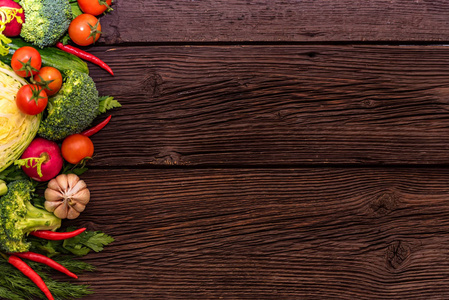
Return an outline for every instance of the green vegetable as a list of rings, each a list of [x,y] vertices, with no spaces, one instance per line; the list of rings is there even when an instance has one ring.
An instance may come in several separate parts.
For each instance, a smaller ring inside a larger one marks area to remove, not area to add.
[[[41,48],[53,45],[65,34],[73,18],[72,9],[69,0],[21,0],[20,4],[24,10],[25,14],[25,23],[23,24],[20,36],[27,41]]]
[[[38,299],[47,299],[44,295],[34,283],[32,282],[19,271],[4,260],[0,260],[0,299],[17,300],[40,298]],[[71,299],[84,297],[93,293],[93,291],[86,285],[75,284],[68,282],[63,282],[53,279],[48,272],[49,268],[41,264],[27,261],[27,264],[31,266],[42,278],[51,291],[55,299]],[[91,271],[92,267],[88,264],[71,259],[69,263],[65,263],[64,260],[56,260],[71,271],[79,273],[79,270]]]
[[[31,204],[32,194],[34,190],[33,184],[27,180],[17,180],[8,184],[8,193],[0,198],[0,228],[0,249],[6,252],[23,252],[28,251],[31,245],[24,237],[29,233],[38,230],[55,230],[61,226],[61,220],[53,214],[42,209],[37,208]]]
[[[73,238],[57,241],[53,241],[38,239],[34,237],[30,237],[30,242],[31,240],[33,250],[52,257],[56,255],[65,254],[80,256],[87,255],[91,251],[99,252],[103,250],[104,246],[108,245],[114,241],[112,237],[100,231],[85,231]],[[68,228],[63,231],[72,231],[74,228]]]
[[[90,126],[92,122],[99,113],[99,98],[95,83],[91,77],[87,74],[74,71],[67,71],[65,80],[60,91],[55,96],[50,98],[47,107],[47,116],[41,122],[38,133],[42,137],[55,141],[60,140],[72,134],[78,133]]]
[[[0,63],[0,150],[0,172],[5,169],[15,161],[29,145],[34,138],[38,129],[41,117],[41,113],[35,116],[27,115],[21,113],[16,104],[15,99],[17,92],[23,85],[27,84],[24,79],[16,75],[10,67],[1,62]]]
[[[0,196],[2,196],[6,194],[8,190],[7,186],[5,181],[0,179]]]
[[[46,47],[42,49],[38,48],[37,49],[41,56],[43,66],[50,66],[58,69],[64,76],[64,72],[69,70],[73,70],[84,73],[88,74],[89,70],[86,62],[74,55],[61,50],[55,47]],[[12,38],[10,43],[7,45],[10,47],[9,54],[4,56],[0,56],[0,60],[6,64],[10,65],[12,56],[16,50],[24,46],[32,46],[31,44],[26,42],[20,38]]]
[[[104,113],[108,110],[121,107],[121,104],[111,96],[103,96],[99,98],[99,113]]]

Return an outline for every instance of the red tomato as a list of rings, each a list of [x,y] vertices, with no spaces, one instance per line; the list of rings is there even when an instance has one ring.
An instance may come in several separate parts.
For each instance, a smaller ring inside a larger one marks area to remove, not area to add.
[[[68,162],[72,164],[77,164],[84,159],[92,157],[94,152],[94,146],[90,138],[86,136],[79,134],[74,134],[65,138],[62,143],[61,149],[64,159]]]
[[[21,87],[18,92],[16,98],[16,104],[20,111],[26,114],[31,115],[35,115],[41,113],[46,107],[48,102],[48,98],[46,92],[40,87],[36,85],[32,84],[28,84]]]
[[[94,16],[90,14],[81,14],[74,19],[70,24],[68,30],[69,36],[72,41],[78,45],[83,46],[87,46],[92,44],[98,40],[100,36],[101,32],[101,25],[98,19]]]
[[[100,15],[108,9],[109,9],[111,4],[112,4],[112,0],[78,0],[78,4],[81,10],[85,13],[87,13],[96,16]]]
[[[39,72],[33,77],[36,82],[42,87],[48,96],[50,96],[56,94],[60,89],[62,85],[62,76],[59,70],[53,67],[47,66],[41,68]]]
[[[40,70],[42,62],[40,53],[34,48],[29,46],[24,46],[15,51],[12,57],[11,62],[11,66],[17,75],[23,77],[29,77],[35,74]]]

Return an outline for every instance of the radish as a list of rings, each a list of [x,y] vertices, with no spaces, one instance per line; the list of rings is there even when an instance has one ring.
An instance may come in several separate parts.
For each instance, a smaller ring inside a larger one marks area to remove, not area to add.
[[[60,149],[57,143],[43,138],[38,137],[34,139],[23,153],[20,159],[13,162],[17,165],[21,166],[26,175],[37,181],[48,181],[58,175],[62,168],[63,164],[63,160]]]
[[[21,6],[17,3],[12,0],[0,0],[0,16],[6,16],[6,20],[11,20],[5,24],[5,28],[3,32],[2,32],[5,36],[10,37],[18,36],[20,34],[22,26],[25,20],[25,15]],[[5,21],[4,17],[0,17],[0,21],[6,22]]]

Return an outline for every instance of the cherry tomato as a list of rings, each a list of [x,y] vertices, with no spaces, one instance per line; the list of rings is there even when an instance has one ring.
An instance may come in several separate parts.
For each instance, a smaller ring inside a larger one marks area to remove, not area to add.
[[[26,114],[31,115],[35,115],[41,113],[46,107],[48,102],[48,98],[46,92],[40,87],[36,85],[32,84],[28,84],[21,87],[18,92],[16,98],[16,104],[20,111]]]
[[[72,164],[77,164],[86,158],[92,158],[94,151],[94,146],[90,138],[86,136],[79,134],[74,134],[65,138],[62,143],[61,149],[64,159],[68,162]]]
[[[96,16],[100,15],[108,9],[109,9],[111,4],[112,4],[112,0],[78,0],[78,4],[81,10],[85,13],[87,13]]]
[[[11,62],[11,66],[17,75],[23,77],[29,77],[35,74],[40,70],[42,63],[41,56],[39,52],[35,48],[28,46],[24,46],[15,51],[12,57]]]
[[[43,88],[47,95],[50,96],[56,94],[60,89],[62,85],[62,76],[59,70],[53,67],[47,66],[41,68],[37,74],[35,74],[33,78],[37,83],[39,85]]]
[[[81,14],[74,19],[70,24],[68,30],[69,36],[72,41],[78,45],[83,46],[87,46],[92,44],[98,40],[100,36],[101,32],[101,25],[98,19],[94,16],[90,14]]]

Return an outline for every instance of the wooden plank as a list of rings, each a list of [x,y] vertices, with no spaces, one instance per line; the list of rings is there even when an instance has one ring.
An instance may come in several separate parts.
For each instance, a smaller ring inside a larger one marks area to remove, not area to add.
[[[221,46],[95,47],[91,50],[110,64],[116,73],[114,78],[94,65],[90,69],[101,93],[116,96],[124,106],[114,112],[111,124],[101,133],[93,137],[97,151],[92,166],[123,166],[180,165],[196,166],[235,165],[350,164],[449,164],[449,75],[449,53],[446,47],[426,46],[409,47],[389,46],[313,46]]]
[[[429,299],[449,299],[449,263],[447,258],[449,223],[449,169],[315,168],[311,169],[229,169],[187,170],[183,169],[161,170],[90,170],[83,175],[92,193],[92,200],[79,219],[67,223],[111,233],[117,240],[102,252],[91,254],[85,259],[98,267],[97,272],[83,274],[79,281],[91,285],[97,293],[87,299],[274,299]]]
[[[423,41],[440,42],[449,40],[449,7],[445,1],[373,0],[369,1],[361,0],[279,0],[257,1],[222,0],[180,1],[150,0],[152,1],[129,0],[115,2],[113,12],[102,18],[103,36],[101,40],[109,44],[144,42],[164,43],[169,42],[287,42],[374,41]]]

